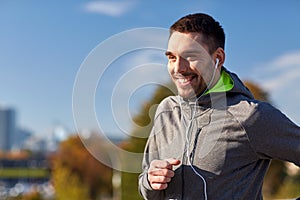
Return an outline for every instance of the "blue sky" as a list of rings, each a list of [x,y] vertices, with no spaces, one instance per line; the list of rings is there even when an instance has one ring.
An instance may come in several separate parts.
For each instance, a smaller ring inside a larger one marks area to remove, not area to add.
[[[225,67],[239,74],[242,79],[251,80],[259,84],[269,92],[275,105],[279,108],[298,124],[300,124],[300,93],[298,87],[300,83],[300,44],[299,40],[300,30],[300,4],[299,0],[279,1],[268,0],[264,1],[226,1],[218,0],[154,1],[130,0],[114,1],[110,0],[102,1],[66,0],[37,1],[29,0],[24,1],[8,0],[0,0],[0,104],[16,107],[18,114],[18,124],[38,134],[47,134],[54,125],[61,124],[67,127],[71,131],[75,130],[72,109],[72,94],[75,81],[80,67],[90,53],[97,45],[118,33],[136,28],[151,27],[167,28],[179,18],[189,13],[202,12],[210,14],[222,24],[226,34],[226,58]],[[120,68],[112,67],[105,79],[105,87],[98,86],[95,98],[98,121],[104,121],[107,126],[104,131],[111,132],[119,132],[120,128],[110,120],[102,114],[110,111],[103,101],[108,102],[111,95],[108,86],[114,84],[121,76]],[[163,58],[148,52],[139,54],[139,52],[131,58],[139,58],[139,66],[143,61],[159,60],[163,62]],[[137,96],[145,96],[145,92],[136,92],[131,96],[135,96],[137,100],[130,103],[131,112],[136,113],[140,107],[143,100]],[[128,58],[120,58],[114,65],[126,65]],[[154,76],[160,74],[155,71],[150,73]],[[113,74],[120,74],[114,78]]]

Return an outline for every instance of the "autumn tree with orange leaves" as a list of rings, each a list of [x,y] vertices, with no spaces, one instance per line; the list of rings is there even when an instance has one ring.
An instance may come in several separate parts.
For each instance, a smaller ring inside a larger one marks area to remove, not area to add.
[[[55,173],[68,174],[75,185],[81,184],[82,188],[86,187],[88,191],[89,199],[98,199],[102,197],[112,197],[112,186],[111,182],[112,176],[112,169],[95,159],[86,148],[78,135],[74,135],[61,143],[56,154],[52,158],[53,170],[53,174],[55,175]],[[54,186],[57,186],[56,182],[68,183],[68,180],[59,180],[59,176],[54,176],[52,176],[57,178],[53,180],[54,182]],[[64,188],[62,188],[61,192],[64,192]],[[85,192],[81,192],[81,194]]]

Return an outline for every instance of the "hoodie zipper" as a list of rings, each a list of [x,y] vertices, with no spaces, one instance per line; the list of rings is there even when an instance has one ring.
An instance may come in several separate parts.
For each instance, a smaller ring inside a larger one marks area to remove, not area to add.
[[[194,141],[193,148],[189,156],[190,156],[190,163],[193,164],[195,155],[196,147],[197,147],[198,137],[202,129],[200,128],[198,128],[196,133],[195,136]]]
[[[192,166],[194,159],[194,157],[198,140],[198,137],[202,129],[200,128],[198,128],[193,139],[194,139],[193,144],[193,148],[190,154],[188,156],[187,154],[187,150],[189,150],[190,144],[190,143],[185,142],[185,145],[183,159],[183,164],[187,165],[187,167],[189,163],[187,159],[189,159]],[[185,186],[185,181],[184,176],[185,178],[185,172],[184,174],[185,169],[183,167],[182,170],[182,188],[182,199],[184,199],[184,193],[185,189],[184,184]],[[189,134],[190,138],[187,139],[190,140],[191,140],[193,135],[189,130],[189,132],[185,134]]]

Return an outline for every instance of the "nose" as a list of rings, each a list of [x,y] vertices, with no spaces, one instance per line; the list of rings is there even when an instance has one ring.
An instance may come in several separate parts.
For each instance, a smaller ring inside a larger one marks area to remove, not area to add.
[[[177,73],[182,73],[187,71],[189,64],[187,60],[181,57],[179,57],[174,64],[174,72]]]

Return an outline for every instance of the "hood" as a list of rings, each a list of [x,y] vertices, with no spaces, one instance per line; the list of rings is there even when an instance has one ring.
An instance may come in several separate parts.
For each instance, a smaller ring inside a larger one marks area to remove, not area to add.
[[[219,98],[220,99],[224,98],[225,93],[227,97],[237,95],[241,95],[245,97],[251,99],[255,99],[250,91],[243,83],[236,74],[231,72],[224,67],[222,67],[222,71],[223,70],[229,75],[232,80],[233,84],[233,88],[225,92],[212,92],[204,95],[199,98],[198,99],[197,103],[199,106],[206,107],[211,105],[212,101],[217,102]],[[195,98],[194,100],[190,100],[184,99],[181,97],[180,98],[182,103],[188,104],[191,105],[195,105]]]
[[[251,92],[250,91],[243,83],[236,74],[231,72],[224,67],[222,68],[229,74],[232,79],[234,83],[234,87],[229,91],[226,93],[238,93],[251,99],[255,99],[254,98]]]

